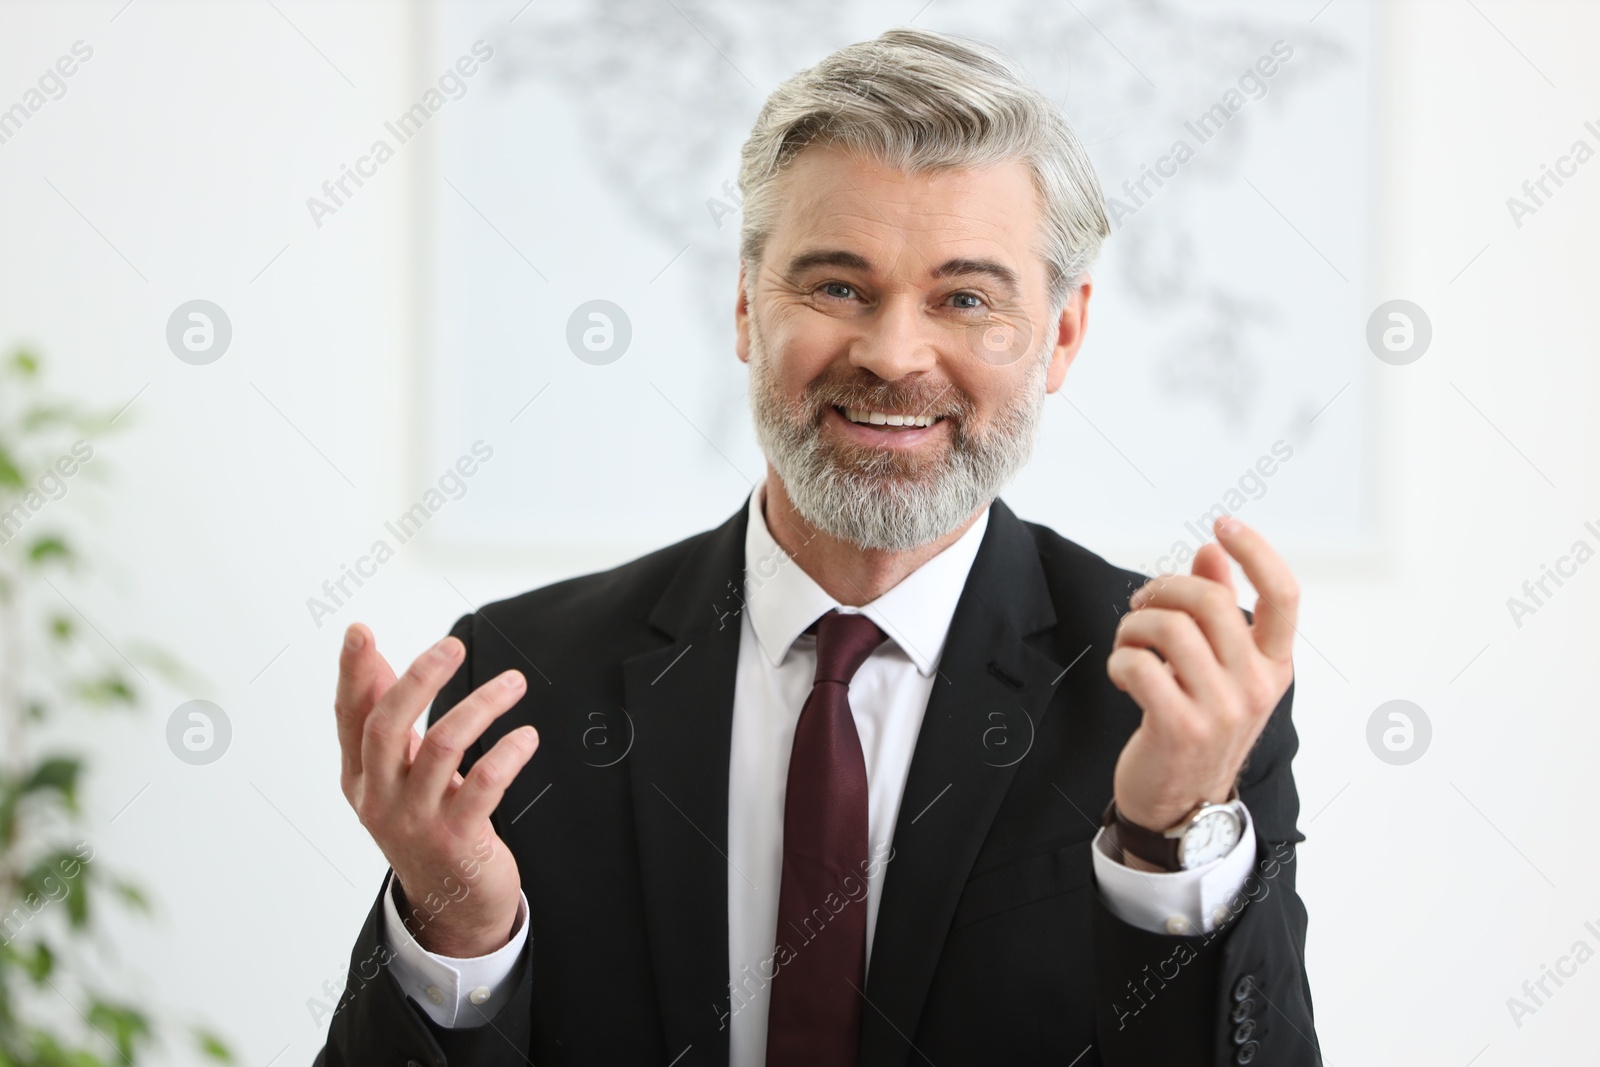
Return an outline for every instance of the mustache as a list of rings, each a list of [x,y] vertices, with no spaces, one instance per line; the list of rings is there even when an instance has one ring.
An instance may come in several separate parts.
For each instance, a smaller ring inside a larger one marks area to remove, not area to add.
[[[828,407],[853,408],[945,417],[963,425],[975,408],[973,401],[952,384],[891,382],[869,375],[865,377],[828,377],[814,381],[805,388],[804,397],[813,406],[815,416],[820,419]]]

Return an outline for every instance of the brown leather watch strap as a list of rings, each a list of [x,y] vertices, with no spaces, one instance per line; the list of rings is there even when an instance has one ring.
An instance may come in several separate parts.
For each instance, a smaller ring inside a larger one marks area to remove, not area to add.
[[[1117,809],[1114,796],[1103,813],[1102,824],[1115,847],[1169,872],[1176,872],[1182,869],[1180,859],[1180,838],[1164,836],[1163,832],[1150,830],[1125,819]]]

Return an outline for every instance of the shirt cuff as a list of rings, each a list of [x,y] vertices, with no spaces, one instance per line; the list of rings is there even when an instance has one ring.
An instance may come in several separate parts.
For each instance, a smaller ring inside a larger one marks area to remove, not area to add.
[[[1242,890],[1254,864],[1257,850],[1250,813],[1240,804],[1245,820],[1240,840],[1228,854],[1199,867],[1179,872],[1144,872],[1122,864],[1113,857],[1104,828],[1095,837],[1092,850],[1094,872],[1101,896],[1110,911],[1124,922],[1149,932],[1176,935],[1208,933],[1227,922],[1237,912]]]
[[[392,951],[389,968],[403,991],[414,999],[435,1023],[446,1028],[478,1026],[493,1018],[509,998],[528,933],[526,896],[520,893],[515,928],[507,945],[487,955],[471,958],[456,958],[439,955],[422,948],[402,923],[394,897],[398,880],[391,876],[382,898],[384,914],[382,936]]]

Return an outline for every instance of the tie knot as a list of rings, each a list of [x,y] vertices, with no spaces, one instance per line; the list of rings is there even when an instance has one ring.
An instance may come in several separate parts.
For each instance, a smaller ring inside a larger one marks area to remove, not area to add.
[[[886,636],[880,628],[864,615],[842,613],[831,609],[814,624],[817,641],[817,665],[814,684],[829,681],[842,683],[847,685],[874,649],[885,640]]]

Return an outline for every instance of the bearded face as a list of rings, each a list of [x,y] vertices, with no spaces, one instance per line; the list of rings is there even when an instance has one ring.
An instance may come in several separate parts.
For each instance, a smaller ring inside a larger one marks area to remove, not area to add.
[[[1081,343],[1089,288],[1086,278],[1063,299],[1052,295],[1049,267],[1039,248],[1041,202],[1031,169],[1020,162],[908,172],[837,147],[819,144],[792,157],[777,185],[776,214],[758,261],[743,264],[736,313],[739,356],[749,364],[752,414],[763,451],[800,519],[839,540],[869,551],[902,552],[938,541],[962,527],[994,499],[1030,456],[1047,393],[1058,388]]]
[[[1029,368],[1008,404],[981,421],[977,401],[952,382],[915,376],[889,382],[862,368],[835,365],[807,384],[798,396],[788,396],[758,327],[752,323],[749,353],[752,413],[760,444],[802,518],[835,537],[869,550],[902,551],[932,542],[954,530],[994,499],[1029,458],[1043,408],[1049,348],[1024,356]]]

